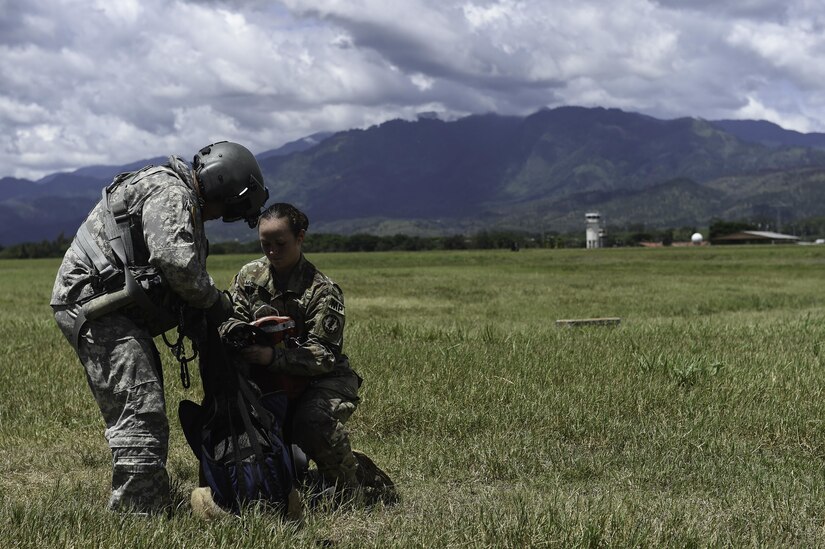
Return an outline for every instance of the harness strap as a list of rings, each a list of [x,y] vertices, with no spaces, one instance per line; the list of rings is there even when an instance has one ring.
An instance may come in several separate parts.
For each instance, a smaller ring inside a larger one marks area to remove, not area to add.
[[[111,279],[119,274],[119,270],[112,264],[101,249],[96,243],[89,230],[87,223],[83,223],[72,242],[72,246],[81,258],[85,256],[91,261],[94,268],[100,276],[104,284],[108,283]]]
[[[263,468],[267,467],[263,450],[258,437],[258,432],[253,425],[246,407],[244,399],[242,394],[238,392],[236,404],[241,416],[247,436],[252,447],[258,463]],[[258,468],[251,467],[253,486],[261,486],[263,483]],[[257,494],[245,494],[241,497],[251,498],[257,496]],[[238,479],[240,485],[245,487],[245,478]],[[244,469],[240,468],[237,473],[240,477]]]
[[[134,298],[137,305],[141,308],[148,311],[156,311],[158,308],[151,300],[137,281],[129,268],[128,256],[126,250],[124,242],[124,235],[117,231],[113,231],[117,235],[113,237],[109,236],[109,244],[122,265],[125,278],[125,287],[128,294]],[[104,214],[107,235],[112,234],[109,230],[113,225],[115,220],[109,208],[108,195],[104,189],[102,198],[108,215]],[[131,238],[129,235],[128,239],[131,244]]]
[[[289,473],[292,488],[297,487],[297,480],[291,459],[288,459],[289,450],[286,446],[281,428],[275,421],[274,417],[261,403],[245,378],[240,373],[236,371],[238,386],[240,390],[238,401],[245,427],[252,443],[256,456],[269,484],[274,487],[278,485],[271,467],[266,461],[263,449],[257,439],[257,431],[253,426],[248,413],[246,403],[265,430],[266,438],[274,452],[275,448],[272,444],[273,436],[281,438],[280,444],[287,450],[287,456],[282,456],[281,463]],[[255,481],[260,482],[257,469],[253,469],[253,473],[256,477]]]
[[[75,349],[78,349],[79,345],[79,340],[80,332],[87,321],[85,313],[81,306],[77,311],[77,315],[75,319],[72,331],[72,343]]]
[[[101,278],[105,286],[113,277],[117,276],[121,272],[106,257],[104,253],[96,243],[89,230],[87,223],[82,223],[76,235],[71,244],[71,246],[81,259],[88,259]],[[80,333],[87,320],[85,312],[82,306],[78,308],[72,331],[72,342],[75,348],[78,349]]]
[[[274,419],[272,415],[262,404],[251,388],[248,381],[238,372],[238,386],[241,393],[247,400],[251,409],[263,427],[269,432],[273,431]]]
[[[236,502],[240,508],[240,503],[248,498],[247,489],[245,478],[242,477],[243,473],[243,459],[240,450],[240,437],[235,427],[235,415],[233,412],[232,404],[226,398],[227,408],[227,416],[229,420],[229,425],[232,443],[232,448],[234,452],[233,460],[234,459],[236,475],[236,483],[240,489],[240,493],[236,499]],[[228,483],[229,489],[228,494],[231,494],[233,491],[230,478]]]
[[[71,246],[82,259],[86,258],[102,279],[104,286],[123,271],[126,292],[140,308],[151,312],[160,310],[149,298],[128,267],[134,264],[134,244],[131,227],[131,217],[125,199],[125,187],[147,176],[162,172],[167,172],[177,176],[173,170],[164,166],[152,166],[131,175],[123,174],[116,177],[114,181],[102,190],[101,201],[103,207],[104,231],[107,239],[120,265],[111,262],[97,244],[88,226],[88,221],[82,224],[72,242]],[[78,311],[72,331],[72,342],[77,349],[81,330],[87,321],[85,312],[81,306]],[[118,196],[115,200],[110,200],[111,195],[117,192]]]
[[[132,216],[129,211],[126,199],[126,188],[140,180],[151,175],[163,172],[179,177],[172,169],[165,166],[150,166],[135,173],[130,177],[126,179],[116,178],[114,182],[104,189],[102,198],[111,216],[106,216],[106,232],[111,242],[112,238],[119,236],[123,244],[124,255],[131,262],[127,264],[134,264],[135,258],[135,249],[132,231]]]

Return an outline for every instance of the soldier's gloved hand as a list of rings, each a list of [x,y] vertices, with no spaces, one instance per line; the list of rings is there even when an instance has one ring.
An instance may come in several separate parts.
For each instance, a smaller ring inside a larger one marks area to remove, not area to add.
[[[219,299],[210,307],[205,312],[206,318],[208,323],[216,327],[219,326],[232,315],[233,309],[233,305],[231,299],[227,293],[221,292],[219,295]]]
[[[222,323],[219,328],[219,333],[226,343],[228,340],[242,340],[249,339],[248,333],[250,332],[250,324],[241,320],[234,318],[230,318]]]

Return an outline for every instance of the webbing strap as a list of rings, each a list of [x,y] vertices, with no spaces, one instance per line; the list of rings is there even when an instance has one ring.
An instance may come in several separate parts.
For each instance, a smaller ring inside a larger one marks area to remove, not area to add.
[[[134,245],[131,229],[131,219],[125,199],[125,187],[145,177],[161,172],[167,172],[177,176],[176,172],[165,166],[150,166],[131,175],[125,173],[117,176],[113,182],[102,190],[101,202],[104,209],[103,216],[106,237],[122,268],[125,285],[128,295],[132,296],[138,306],[147,311],[158,311],[158,307],[151,301],[141,286],[137,282],[128,267],[134,263]],[[77,254],[88,259],[105,284],[120,273],[121,269],[118,265],[112,263],[97,244],[89,228],[87,219],[80,227],[71,245]],[[79,307],[72,331],[72,340],[76,349],[79,342],[79,335],[87,320],[83,307]],[[117,198],[110,203],[110,195],[120,188]]]
[[[228,418],[232,442],[232,448],[234,451],[234,459],[236,475],[236,482],[240,489],[240,494],[236,494],[236,501],[240,509],[241,502],[248,499],[247,488],[245,480],[241,475],[243,475],[243,463],[240,450],[240,438],[235,428],[234,416],[231,405],[227,399],[227,420]],[[231,479],[229,479],[229,489],[228,494],[234,492],[231,483]]]
[[[105,226],[105,232],[108,240],[113,250],[124,267],[134,262],[134,247],[131,235],[131,230],[129,226],[129,219],[128,210],[122,198],[116,202],[118,205],[116,214],[110,202],[110,192],[109,188],[103,188],[101,200],[105,209],[103,214]]]
[[[92,262],[93,266],[102,279],[104,283],[109,281],[112,277],[119,274],[119,269],[109,261],[102,250],[97,244],[92,236],[87,223],[83,223],[79,229],[72,243],[76,252],[80,250],[81,257],[85,256]]]
[[[249,385],[248,381],[238,372],[238,385],[241,392],[248,402],[251,408],[262,425],[268,432],[273,432],[274,418],[270,412],[266,410]]]
[[[145,292],[135,278],[128,266],[126,253],[121,236],[108,239],[112,249],[122,264],[125,278],[125,287],[128,294],[134,298],[136,304],[141,308],[146,311],[152,312],[158,309]],[[107,219],[107,234],[109,224],[113,219],[109,216],[105,216]]]
[[[237,404],[248,438],[258,462],[261,467],[266,467],[265,454],[258,438],[258,432],[253,425],[246,407],[242,393],[238,393],[237,398]],[[261,486],[263,483],[258,470],[255,466],[251,467],[254,486]],[[245,479],[238,478],[238,481],[243,487]],[[250,499],[258,494],[249,494],[246,496]],[[242,474],[242,469],[238,474]]]
[[[82,329],[86,322],[86,316],[84,311],[82,307],[77,308],[77,315],[75,319],[72,331],[72,343],[75,349],[79,349],[79,336]]]
[[[88,227],[87,223],[82,223],[75,237],[72,242],[71,246],[81,258],[85,258],[92,262],[92,266],[101,277],[102,281],[106,283],[113,277],[118,275],[120,270],[108,260],[104,253],[94,240]],[[85,312],[82,306],[77,309],[77,313],[72,330],[72,342],[76,350],[78,348],[80,333],[87,320]]]
[[[261,403],[250,386],[248,381],[236,370],[238,386],[242,393],[237,396],[248,435],[252,438],[254,427],[253,429],[244,401],[244,397],[261,425],[265,428],[266,436],[269,440],[273,436],[283,437],[282,432],[274,417]],[[260,464],[271,486],[274,487],[279,485],[266,461],[261,447],[256,438],[253,445]],[[297,486],[294,469],[290,460],[282,456],[281,462],[286,468],[291,478],[293,488]],[[274,450],[276,446],[270,446]],[[277,426],[278,432],[274,431]]]
[[[133,264],[135,260],[135,250],[131,226],[132,218],[126,202],[126,188],[144,178],[157,173],[165,172],[179,177],[171,168],[164,166],[149,166],[124,179],[116,178],[114,182],[104,189],[102,200],[110,215],[106,217],[106,231],[111,243],[112,238],[119,237],[122,242],[125,257]]]

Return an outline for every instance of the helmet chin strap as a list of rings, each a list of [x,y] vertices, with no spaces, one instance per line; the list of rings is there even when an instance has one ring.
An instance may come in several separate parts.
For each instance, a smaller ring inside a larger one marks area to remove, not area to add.
[[[201,187],[201,184],[197,176],[196,172],[192,167],[191,173],[193,180],[196,193],[198,200],[198,204],[202,211],[205,206],[205,201]]]

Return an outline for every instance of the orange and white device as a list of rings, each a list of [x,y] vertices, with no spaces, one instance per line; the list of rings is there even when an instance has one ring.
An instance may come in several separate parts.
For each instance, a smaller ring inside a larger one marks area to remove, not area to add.
[[[265,333],[269,338],[268,344],[284,349],[287,345],[288,339],[297,337],[298,333],[297,327],[295,322],[291,317],[285,316],[276,316],[272,315],[256,319],[251,324]]]

